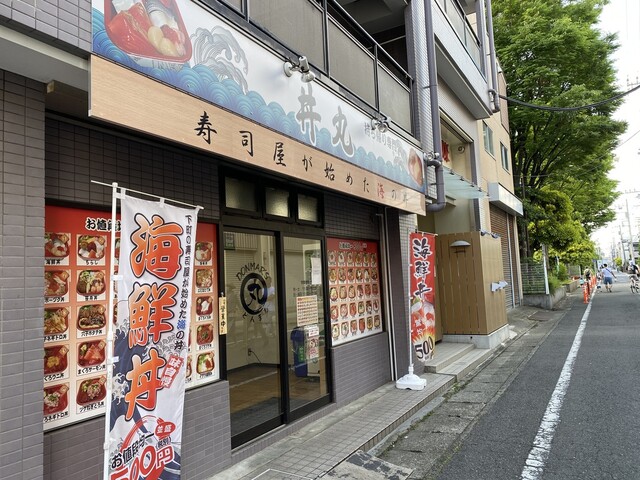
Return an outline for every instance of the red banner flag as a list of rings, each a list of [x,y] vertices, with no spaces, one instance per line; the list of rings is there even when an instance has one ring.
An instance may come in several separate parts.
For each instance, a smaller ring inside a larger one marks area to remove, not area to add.
[[[424,362],[433,357],[435,340],[435,278],[434,274],[435,268],[435,235],[421,232],[410,233],[410,277],[409,281],[410,291],[410,300],[411,342],[416,353],[417,359]]]

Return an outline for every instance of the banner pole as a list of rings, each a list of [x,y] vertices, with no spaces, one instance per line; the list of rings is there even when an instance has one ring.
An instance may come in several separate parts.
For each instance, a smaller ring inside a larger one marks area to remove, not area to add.
[[[409,360],[408,373],[396,381],[396,388],[400,389],[419,390],[425,389],[426,384],[426,380],[414,374],[413,361],[412,329],[411,314],[411,302],[412,296],[411,291],[411,276],[413,256],[412,254],[411,233],[408,233],[408,238],[407,238],[409,246],[408,252],[410,261],[408,265],[408,283],[409,293],[407,302],[409,315],[408,320],[408,338]]]
[[[103,479],[108,480],[109,475],[110,427],[111,400],[113,390],[112,386],[113,378],[113,364],[118,361],[113,356],[113,327],[115,287],[119,278],[114,275],[115,269],[115,248],[117,217],[116,219],[118,192],[118,183],[112,182],[112,205],[111,220],[110,261],[109,276],[111,283],[108,297],[107,320],[107,364],[106,373],[107,377],[106,386],[106,396],[107,402],[105,416],[105,432],[103,448],[104,452]]]

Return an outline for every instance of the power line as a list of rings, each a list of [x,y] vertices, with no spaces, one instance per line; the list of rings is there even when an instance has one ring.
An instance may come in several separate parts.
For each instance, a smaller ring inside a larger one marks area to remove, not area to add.
[[[548,111],[565,112],[592,108],[615,101],[639,89],[640,89],[640,84],[631,89],[609,98],[601,101],[586,105],[573,107],[558,107],[539,105],[526,102],[509,97],[504,95],[498,94],[498,97],[507,101],[513,103],[531,108]]]

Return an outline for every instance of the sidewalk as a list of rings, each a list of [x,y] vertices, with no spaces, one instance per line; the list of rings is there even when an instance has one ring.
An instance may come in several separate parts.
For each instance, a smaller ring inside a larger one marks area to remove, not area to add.
[[[402,448],[384,454],[400,435],[444,402],[448,393],[457,382],[468,381],[510,349],[517,351],[526,343],[521,339],[536,326],[545,326],[536,330],[534,342],[540,342],[564,314],[562,304],[557,311],[548,311],[526,306],[516,308],[508,311],[508,321],[511,332],[511,339],[483,356],[466,355],[469,365],[458,365],[458,373],[452,372],[450,367],[447,373],[424,373],[419,376],[427,380],[426,388],[420,391],[398,390],[394,381],[304,427],[299,431],[214,476],[209,480],[299,480],[320,478],[381,479],[389,478],[406,479],[412,470],[385,463],[362,452],[369,452],[397,465],[410,465],[414,462],[402,460]],[[502,361],[498,362],[503,375],[517,368],[529,351],[530,344],[528,348],[524,348],[512,361],[505,357],[505,361],[512,363],[512,369],[505,369]],[[420,470],[434,465],[440,455],[432,455],[432,462],[425,462],[425,454],[421,454]],[[481,408],[468,417],[470,422],[488,402],[483,399]],[[564,303],[572,304],[576,297],[570,295]],[[457,364],[464,363],[463,356],[457,360]],[[478,358],[484,361],[478,369]],[[452,443],[456,437],[455,433],[449,439]],[[430,452],[440,451],[431,447]]]

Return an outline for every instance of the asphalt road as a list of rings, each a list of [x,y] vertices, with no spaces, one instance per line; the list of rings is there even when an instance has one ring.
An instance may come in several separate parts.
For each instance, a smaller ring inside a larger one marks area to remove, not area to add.
[[[414,478],[435,478],[445,480],[477,480],[525,479],[564,480],[640,479],[640,339],[640,295],[630,293],[627,275],[619,274],[612,293],[601,290],[594,296],[589,309],[582,302],[575,302],[540,344],[506,388],[485,411],[430,471]],[[575,345],[581,321],[584,325],[579,340]],[[574,361],[565,366],[568,357]]]

